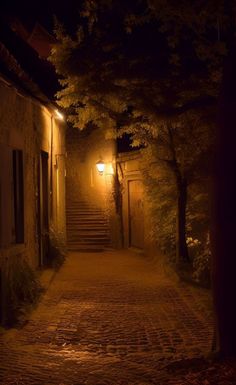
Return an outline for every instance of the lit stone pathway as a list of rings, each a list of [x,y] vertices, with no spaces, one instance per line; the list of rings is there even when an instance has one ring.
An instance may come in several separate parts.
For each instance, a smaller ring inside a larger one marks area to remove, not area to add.
[[[169,380],[168,367],[179,361],[201,356],[209,351],[211,346],[213,323],[208,291],[177,283],[176,279],[167,276],[142,256],[130,251],[107,251],[103,253],[71,253],[66,263],[57,274],[38,307],[33,313],[29,321],[23,329],[9,331],[0,337],[0,384],[22,384],[99,385],[128,385],[167,384]],[[171,378],[171,384],[175,383]]]

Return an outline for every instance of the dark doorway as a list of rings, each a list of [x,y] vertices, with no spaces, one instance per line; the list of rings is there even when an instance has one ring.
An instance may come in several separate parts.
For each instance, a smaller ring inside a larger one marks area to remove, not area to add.
[[[4,323],[3,322],[3,292],[2,287],[3,289],[2,280],[2,273],[0,269],[0,324]]]
[[[48,152],[41,151],[39,167],[39,198],[38,202],[39,208],[38,213],[39,211],[39,244],[40,258],[39,265],[43,265],[47,264],[48,260],[49,242],[49,209],[48,178]]]
[[[23,150],[13,150],[13,156],[12,160],[13,170],[13,214],[12,235],[12,239],[13,243],[24,243],[24,188],[23,165]]]
[[[130,246],[140,248],[144,248],[144,224],[143,201],[143,185],[141,180],[132,180],[128,182],[129,205],[129,232]]]

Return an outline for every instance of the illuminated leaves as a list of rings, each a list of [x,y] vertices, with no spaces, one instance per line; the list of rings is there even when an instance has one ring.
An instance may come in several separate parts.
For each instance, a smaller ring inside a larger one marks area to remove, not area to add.
[[[131,105],[133,113],[137,110],[140,116],[146,116],[155,115],[160,118],[161,112],[168,117],[168,112],[162,112],[166,109],[174,110],[196,99],[207,95],[217,97],[222,71],[222,63],[228,51],[228,44],[231,39],[234,28],[233,19],[236,8],[231,5],[226,6],[225,0],[192,1],[182,0],[177,3],[170,0],[141,0],[135,3],[115,0],[103,0],[99,3],[92,0],[85,0],[80,6],[80,17],[77,30],[73,35],[68,34],[60,23],[56,20],[55,31],[58,43],[52,50],[51,60],[55,66],[58,74],[68,81],[63,84],[64,92],[57,94],[61,104],[68,108],[75,108],[73,112],[75,123],[77,113],[82,114],[82,108],[89,109],[91,104],[91,121],[95,112],[95,121],[101,107],[102,114],[106,112],[110,119],[114,119],[114,126]],[[71,97],[71,86],[74,82],[77,86]],[[82,99],[86,96],[92,102],[86,103]],[[78,101],[74,103],[76,92]]]

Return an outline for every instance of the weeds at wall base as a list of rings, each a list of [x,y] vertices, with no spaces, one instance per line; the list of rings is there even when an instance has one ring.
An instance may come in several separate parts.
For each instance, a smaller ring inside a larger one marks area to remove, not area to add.
[[[208,270],[203,270],[205,271],[201,274],[197,274],[195,268],[196,267],[191,264],[193,263],[180,263],[176,268],[176,272],[180,279],[192,285],[200,287],[207,289],[210,289],[211,287],[210,271]]]
[[[36,272],[31,268],[26,260],[16,260],[9,268],[6,278],[6,306],[5,313],[4,326],[9,327],[20,325],[25,322],[26,315],[34,308],[38,301],[40,296],[44,291],[41,285],[37,276]]]
[[[65,245],[61,240],[60,234],[56,233],[54,229],[52,228],[50,229],[49,240],[48,261],[48,267],[52,268],[58,271],[65,261],[66,257],[66,249]]]

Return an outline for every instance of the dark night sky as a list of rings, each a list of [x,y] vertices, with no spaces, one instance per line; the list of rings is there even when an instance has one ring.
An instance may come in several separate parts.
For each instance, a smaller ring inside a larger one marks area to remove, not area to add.
[[[77,25],[76,19],[78,20],[79,13],[77,10],[80,3],[79,1],[69,0],[61,2],[54,0],[31,1],[31,2],[24,0],[21,1],[5,0],[0,1],[0,20],[1,24],[8,25],[9,23],[9,19],[16,18],[20,20],[30,35],[37,21],[49,32],[53,33],[53,16],[56,15],[66,26]],[[25,51],[21,53],[17,51],[21,51],[20,46],[24,43],[19,41],[19,45],[13,38],[13,43],[8,36],[9,43],[7,45],[11,52],[15,55],[17,59],[23,67],[39,85],[45,94],[52,98],[58,89],[58,86],[55,77],[54,71],[50,68],[48,63],[44,60],[38,70],[32,60],[32,55],[27,58],[27,52]],[[47,71],[47,76],[45,76],[45,71]],[[1,39],[2,37],[2,30],[1,32]],[[7,42],[5,37],[5,42]]]
[[[80,4],[80,1],[73,0],[61,1],[52,0],[32,1],[31,2],[23,0],[22,1],[2,0],[0,7],[2,13],[6,13],[14,16],[18,16],[24,23],[29,29],[32,29],[36,21],[40,22],[46,28],[51,31],[53,28],[53,15],[55,15],[61,20],[68,25],[75,24],[79,14],[78,9],[78,4]]]

